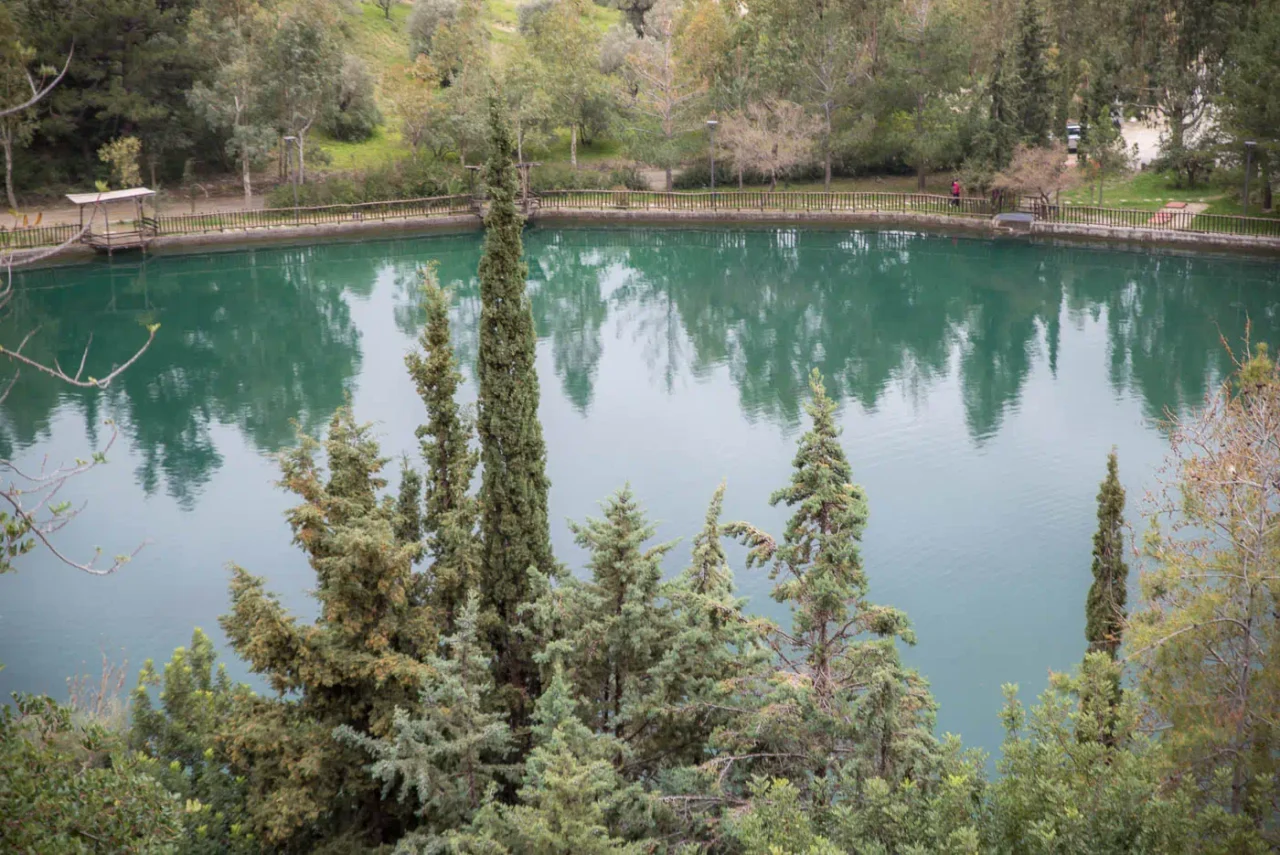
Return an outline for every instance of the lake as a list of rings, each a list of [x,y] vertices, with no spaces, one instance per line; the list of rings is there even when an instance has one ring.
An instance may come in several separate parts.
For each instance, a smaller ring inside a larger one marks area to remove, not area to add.
[[[666,561],[670,574],[681,569],[715,486],[727,480],[725,519],[746,519],[781,535],[787,513],[766,501],[789,478],[810,367],[820,367],[840,408],[844,447],[871,506],[863,552],[874,601],[904,608],[920,638],[906,658],[930,680],[940,705],[939,726],[988,751],[999,747],[1001,684],[1019,683],[1027,700],[1044,689],[1049,671],[1071,669],[1081,656],[1096,494],[1109,448],[1117,447],[1133,523],[1165,452],[1160,415],[1194,406],[1231,366],[1219,336],[1238,344],[1250,318],[1253,340],[1280,344],[1280,266],[1266,260],[1151,254],[881,231],[826,229],[537,229],[526,231],[557,557],[579,572],[585,563],[564,521],[597,513],[599,501],[629,481],[665,539],[685,538]],[[70,674],[99,671],[100,655],[129,662],[130,686],[144,658],[163,660],[200,625],[223,646],[216,617],[226,609],[229,561],[265,577],[287,605],[310,617],[313,577],[282,516],[292,498],[276,487],[275,452],[294,441],[294,423],[315,434],[349,395],[360,418],[376,423],[386,457],[417,451],[413,431],[425,414],[402,365],[422,317],[416,299],[419,266],[434,259],[455,294],[455,339],[472,401],[477,344],[479,233],[109,261],[26,273],[0,336],[8,345],[39,324],[29,354],[74,365],[92,332],[89,373],[120,363],[145,339],[144,322],[163,324],[153,347],[105,393],[86,393],[25,375],[0,412],[0,453],[29,465],[82,457],[119,429],[109,464],[73,481],[71,490],[88,505],[58,541],[74,557],[127,552],[148,541],[134,561],[110,578],[89,578],[37,550],[0,583],[0,690],[63,694]],[[746,571],[734,549],[736,581],[752,608],[782,619],[764,571]]]

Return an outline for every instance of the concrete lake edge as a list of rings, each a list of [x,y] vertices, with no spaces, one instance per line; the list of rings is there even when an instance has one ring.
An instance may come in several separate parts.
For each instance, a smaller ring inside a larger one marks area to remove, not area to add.
[[[657,226],[704,225],[783,225],[870,226],[874,227],[913,226],[932,233],[1029,240],[1034,243],[1069,243],[1138,250],[1156,248],[1211,254],[1280,256],[1280,238],[1169,230],[1058,223],[1033,222],[1030,234],[1017,234],[997,226],[987,217],[904,212],[854,211],[757,212],[749,211],[668,211],[648,209],[559,209],[532,212],[528,222],[544,225],[607,225],[620,223]],[[287,225],[157,237],[150,240],[146,255],[169,255],[220,249],[229,251],[246,247],[314,243],[323,238],[392,237],[428,233],[478,230],[484,227],[481,218],[474,214],[448,215],[301,225]],[[92,248],[78,243],[32,265],[31,269],[81,263],[98,256]],[[12,265],[22,265],[24,259],[48,253],[48,248],[14,251]]]

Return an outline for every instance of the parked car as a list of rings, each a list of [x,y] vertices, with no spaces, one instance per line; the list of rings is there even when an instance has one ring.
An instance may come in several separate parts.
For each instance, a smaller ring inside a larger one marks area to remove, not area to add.
[[[1066,129],[1067,151],[1070,153],[1078,153],[1079,145],[1081,138],[1081,126],[1076,123],[1068,123]]]

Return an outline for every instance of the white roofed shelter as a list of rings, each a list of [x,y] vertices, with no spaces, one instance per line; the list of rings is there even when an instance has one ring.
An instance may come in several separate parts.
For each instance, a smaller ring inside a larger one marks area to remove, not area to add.
[[[154,218],[146,218],[144,211],[144,200],[155,197],[155,191],[144,187],[122,190],[67,194],[66,198],[79,209],[80,221],[83,242],[109,254],[118,249],[145,248],[148,238],[155,235],[156,225]],[[119,229],[113,234],[110,228],[109,203],[132,200],[137,208],[133,229]],[[94,221],[99,208],[103,213],[103,227],[101,232],[94,232]],[[85,208],[90,207],[88,223],[86,223]]]

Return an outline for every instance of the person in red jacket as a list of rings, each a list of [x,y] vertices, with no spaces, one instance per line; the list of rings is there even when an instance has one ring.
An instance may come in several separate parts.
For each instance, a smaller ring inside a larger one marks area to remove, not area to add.
[[[951,187],[952,205],[958,207],[960,204],[961,190],[961,186],[958,179],[954,179]]]

